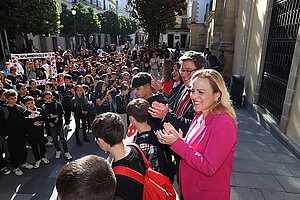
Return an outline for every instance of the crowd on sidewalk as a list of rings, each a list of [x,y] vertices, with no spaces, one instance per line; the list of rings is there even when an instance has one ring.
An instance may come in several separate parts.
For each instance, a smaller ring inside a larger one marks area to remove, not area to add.
[[[21,70],[12,67],[8,61],[0,74],[0,150],[0,168],[2,173],[6,175],[11,173],[11,166],[16,175],[22,175],[25,169],[39,168],[41,163],[51,164],[51,159],[47,158],[46,146],[54,146],[56,152],[54,158],[59,159],[62,153],[60,143],[63,149],[64,155],[68,160],[72,159],[66,138],[70,125],[71,115],[75,116],[75,136],[77,147],[83,146],[83,142],[90,142],[88,134],[93,132],[99,146],[104,150],[110,152],[113,167],[126,166],[145,176],[145,167],[142,158],[136,147],[124,145],[123,140],[131,132],[137,132],[133,140],[141,149],[153,169],[169,178],[170,182],[174,182],[174,175],[178,173],[181,195],[186,199],[197,199],[195,195],[200,194],[207,198],[229,199],[230,193],[230,178],[236,135],[235,114],[230,102],[222,75],[223,67],[219,61],[210,65],[213,56],[209,51],[204,54],[193,51],[184,52],[183,56],[177,48],[175,52],[170,52],[167,48],[160,45],[152,49],[148,47],[141,47],[137,50],[124,49],[120,52],[116,51],[113,45],[105,51],[91,47],[87,49],[79,49],[75,54],[69,49],[64,51],[58,46],[56,54],[56,68],[58,73],[56,77],[52,77],[47,60],[27,60]],[[141,199],[143,194],[143,185],[128,177],[116,174],[117,186],[113,195],[121,199]],[[35,161],[33,165],[27,162],[27,146],[31,147]],[[39,85],[37,81],[43,79],[47,80],[45,85]]]

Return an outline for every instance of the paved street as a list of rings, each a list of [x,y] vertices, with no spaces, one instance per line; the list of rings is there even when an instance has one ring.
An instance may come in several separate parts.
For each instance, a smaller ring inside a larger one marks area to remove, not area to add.
[[[239,142],[236,148],[232,179],[231,180],[231,200],[283,200],[300,200],[300,162],[275,139],[243,109],[237,110],[238,116]],[[67,161],[63,156],[58,160],[54,160],[54,147],[48,148],[49,156],[51,162],[48,166],[42,165],[38,170],[26,170],[24,175],[20,177],[14,175],[4,176],[0,176],[0,200],[14,199],[27,200],[34,200],[55,199],[56,193],[54,188],[55,180],[58,171]],[[83,147],[76,146],[74,137],[71,137],[69,144],[70,151],[75,159],[88,154],[95,154],[103,156],[106,155],[97,147],[95,142],[85,143]],[[33,163],[33,158],[29,150],[29,161]],[[92,140],[92,135],[89,136]]]

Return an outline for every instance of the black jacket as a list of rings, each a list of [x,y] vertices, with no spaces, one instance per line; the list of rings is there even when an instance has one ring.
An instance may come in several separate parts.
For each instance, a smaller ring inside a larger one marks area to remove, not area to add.
[[[55,125],[54,127],[58,126],[62,126],[63,124],[63,118],[64,112],[63,108],[61,104],[55,100],[50,104],[46,103],[42,105],[42,108],[44,111],[46,118],[45,117],[46,123],[46,127],[49,127],[49,123],[54,123]],[[55,124],[55,119],[58,118],[58,120]]]
[[[30,136],[39,136],[43,135],[44,131],[44,127],[46,119],[46,117],[44,111],[40,108],[35,108],[34,112],[27,110],[24,112],[25,121],[25,125],[27,129],[29,137]],[[41,126],[37,126],[33,124],[36,122],[38,121],[43,122],[43,125]]]
[[[75,97],[74,97],[71,102],[71,111],[73,111],[76,118],[77,117],[82,117],[84,116],[82,112],[83,111],[87,111],[88,113],[89,109],[89,104],[87,98],[85,102],[84,98],[80,98],[79,100],[76,100]],[[86,115],[88,115],[87,113]]]

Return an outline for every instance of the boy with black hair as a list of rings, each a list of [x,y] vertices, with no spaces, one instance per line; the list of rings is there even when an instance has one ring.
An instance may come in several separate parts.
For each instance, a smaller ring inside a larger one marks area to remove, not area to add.
[[[65,132],[63,128],[63,118],[64,112],[63,108],[61,104],[55,100],[51,92],[48,91],[44,93],[44,98],[45,102],[42,106],[43,111],[44,110],[46,117],[46,127],[48,128],[49,132],[53,139],[53,142],[56,150],[55,159],[59,159],[61,155],[61,153],[58,141],[58,135],[60,138],[60,140],[63,146],[64,151],[64,155],[68,160],[72,159],[72,157],[69,152],[68,149]]]
[[[112,166],[126,166],[144,175],[145,173],[145,165],[142,157],[138,150],[132,146],[126,146],[123,142],[123,135],[124,129],[122,121],[119,115],[110,112],[106,112],[97,116],[93,122],[92,126],[93,132],[96,138],[96,141],[100,148],[111,153],[113,160]],[[143,193],[143,185],[136,181],[126,176],[116,175],[117,183],[117,187],[115,195],[120,197],[126,200],[141,200]]]
[[[10,90],[5,91],[3,95],[4,95],[8,103],[2,107],[3,114],[4,118],[4,137],[6,138],[9,152],[12,166],[14,167],[15,174],[19,176],[24,174],[20,167],[32,170],[33,166],[27,162],[26,135],[25,126],[24,109],[20,106],[16,104],[17,100],[17,92],[12,89],[8,89]],[[16,122],[18,123],[16,126]]]
[[[69,130],[70,127],[69,127],[71,119],[71,101],[74,96],[75,93],[73,84],[72,83],[72,76],[67,74],[64,77],[64,84],[58,88],[59,94],[61,95],[62,99],[62,105],[64,109],[64,112],[65,124]]]
[[[45,91],[49,91],[52,92],[53,95],[56,101],[60,102],[61,100],[60,95],[55,91],[55,87],[54,83],[50,82],[46,82],[45,87]]]
[[[37,81],[35,79],[31,79],[29,82],[30,90],[28,91],[28,95],[33,97],[35,101],[35,105],[40,108],[43,103],[43,95],[42,91],[38,89],[37,85],[38,85]]]
[[[160,172],[159,163],[159,161],[157,155],[157,146],[159,143],[157,142],[157,138],[151,127],[147,122],[149,115],[148,110],[150,106],[148,102],[146,100],[142,99],[133,99],[127,106],[127,113],[130,121],[133,125],[133,126],[137,128],[138,132],[134,140],[136,144],[138,144],[144,153],[151,167],[155,170],[159,172]]]
[[[149,73],[143,72],[139,72],[138,74],[133,77],[132,84],[132,88],[134,89],[134,93],[136,97],[137,98],[141,98],[147,100],[150,106],[153,102],[166,103],[166,100],[162,94],[163,93],[153,93],[153,90],[151,85],[152,81],[151,75]],[[159,143],[158,142],[157,138],[155,138],[157,143],[158,143],[158,148],[157,153],[159,161],[160,171],[164,175],[169,177],[172,183],[174,179],[174,165],[172,161],[171,153],[170,149],[168,145],[163,145]],[[150,115],[147,120],[147,122],[151,127],[154,132],[157,130],[162,130],[163,128],[163,124],[161,120],[157,118],[155,118]]]
[[[27,128],[28,134],[28,141],[29,143],[32,148],[33,154],[36,162],[34,166],[35,169],[39,167],[42,160],[44,164],[49,164],[49,160],[46,157],[46,150],[45,143],[46,139],[44,136],[44,125],[46,120],[45,118],[45,114],[41,108],[37,108],[35,105],[34,98],[30,96],[28,96],[24,98],[24,102],[27,109],[24,113],[25,119],[25,123]]]
[[[61,200],[113,200],[115,194],[117,182],[115,176],[110,165],[104,158],[94,155],[89,155],[73,161],[65,165],[60,171],[56,180],[56,188],[58,192],[58,199]]]

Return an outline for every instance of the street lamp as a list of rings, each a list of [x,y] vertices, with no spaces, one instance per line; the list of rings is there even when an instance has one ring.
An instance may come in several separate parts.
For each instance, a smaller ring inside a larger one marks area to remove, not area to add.
[[[74,55],[76,55],[76,37],[77,33],[76,28],[76,19],[75,21],[76,17],[75,19],[76,13],[77,12],[76,9],[73,7],[72,6],[71,13],[73,15],[74,21],[74,29],[75,33],[74,38]]]

